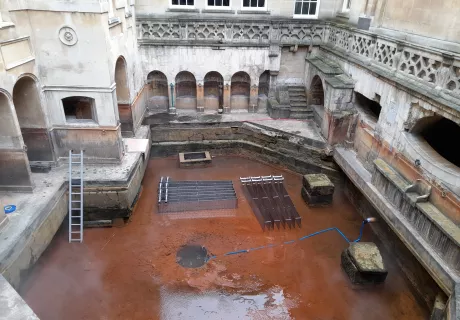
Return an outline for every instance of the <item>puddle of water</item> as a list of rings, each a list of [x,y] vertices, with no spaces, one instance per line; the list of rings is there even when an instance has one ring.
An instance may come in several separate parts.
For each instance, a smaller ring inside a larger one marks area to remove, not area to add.
[[[242,295],[234,294],[228,295],[217,292],[210,292],[203,294],[170,292],[165,289],[161,289],[161,320],[190,319],[210,320],[219,319],[225,320],[244,319],[257,319],[278,320],[291,319],[286,304],[286,300],[282,289],[278,288],[274,288],[268,292],[255,295]]]

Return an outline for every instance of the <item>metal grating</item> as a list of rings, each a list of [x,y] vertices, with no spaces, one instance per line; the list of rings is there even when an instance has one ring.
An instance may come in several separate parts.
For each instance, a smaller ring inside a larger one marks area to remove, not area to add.
[[[161,213],[175,212],[194,211],[208,210],[229,209],[237,208],[237,198],[232,181],[173,181],[166,177],[161,177],[158,189],[158,212]]]
[[[274,229],[275,225],[279,230],[282,225],[282,227],[294,228],[296,224],[301,228],[301,218],[294,206],[283,184],[284,176],[263,176],[261,177],[250,177],[240,178],[243,187],[243,191],[253,211],[263,230],[268,229]]]

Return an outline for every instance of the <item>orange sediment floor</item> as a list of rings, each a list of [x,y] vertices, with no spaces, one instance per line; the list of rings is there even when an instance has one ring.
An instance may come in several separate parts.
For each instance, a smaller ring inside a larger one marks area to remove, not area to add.
[[[83,244],[67,242],[67,226],[63,225],[48,248],[34,267],[21,289],[20,293],[41,319],[110,319],[321,319],[428,319],[428,313],[416,300],[393,258],[384,252],[384,260],[389,272],[386,282],[383,286],[362,288],[353,287],[340,267],[340,254],[348,245],[338,233],[330,232],[292,244],[243,254],[217,258],[196,269],[186,269],[176,263],[176,253],[184,244],[201,244],[212,254],[219,255],[226,252],[292,240],[325,228],[337,227],[351,239],[357,238],[362,218],[345,198],[341,187],[336,188],[333,205],[326,208],[308,208],[300,196],[301,176],[278,167],[239,157],[214,157],[212,167],[197,169],[179,169],[176,158],[150,160],[144,180],[142,194],[129,223],[121,228],[85,229]],[[159,215],[156,211],[159,176],[168,176],[175,180],[233,180],[240,206],[236,210],[189,212]],[[302,218],[302,228],[276,230],[263,233],[242,192],[238,177],[283,174],[286,188]],[[375,235],[366,227],[362,241],[375,241]]]

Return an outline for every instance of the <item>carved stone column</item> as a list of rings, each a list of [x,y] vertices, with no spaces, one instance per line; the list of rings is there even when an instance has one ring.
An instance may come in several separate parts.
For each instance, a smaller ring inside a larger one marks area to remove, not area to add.
[[[198,81],[197,84],[197,111],[200,112],[204,112],[204,86],[203,81]]]
[[[230,113],[231,107],[230,103],[231,87],[230,81],[224,81],[223,96],[223,105],[224,113]]]
[[[249,109],[248,111],[251,113],[255,113],[257,112],[258,100],[258,86],[256,85],[252,85],[250,90]]]

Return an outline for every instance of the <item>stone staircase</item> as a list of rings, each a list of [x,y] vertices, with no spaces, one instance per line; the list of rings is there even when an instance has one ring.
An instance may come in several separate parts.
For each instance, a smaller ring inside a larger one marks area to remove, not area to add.
[[[290,118],[301,119],[313,119],[314,116],[312,108],[307,105],[307,98],[305,94],[305,90],[304,86],[301,85],[297,86],[289,86],[288,88],[290,108]]]

